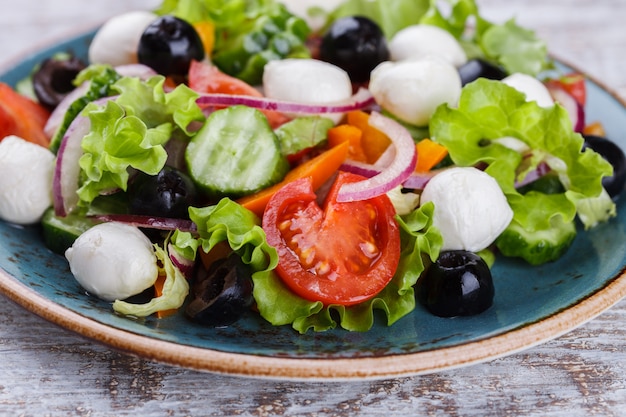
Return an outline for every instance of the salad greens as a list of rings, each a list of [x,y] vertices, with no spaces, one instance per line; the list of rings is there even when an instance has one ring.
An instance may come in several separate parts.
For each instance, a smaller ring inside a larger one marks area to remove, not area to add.
[[[495,178],[504,192],[514,213],[512,225],[507,230],[507,236],[496,242],[503,253],[516,254],[535,264],[555,259],[563,252],[554,250],[552,246],[568,246],[575,217],[577,213],[586,228],[590,227],[615,215],[615,205],[603,191],[601,178],[612,174],[612,166],[596,152],[583,151],[583,137],[575,132],[565,109],[557,104],[549,108],[540,107],[536,102],[527,102],[524,94],[503,83],[484,79],[480,79],[464,87],[457,109],[442,104],[437,110],[429,124],[432,138],[446,147],[453,162],[460,166],[488,165],[485,171]],[[565,190],[554,194],[531,191],[522,195],[514,186],[543,163],[547,164],[557,174]],[[545,251],[534,256],[533,251],[525,250],[517,254],[512,246],[516,246],[522,235],[532,236],[539,232],[551,236],[552,229],[556,240]],[[523,154],[497,141],[505,137],[513,137],[525,143],[529,150]],[[514,239],[510,237],[515,230],[518,236]]]
[[[189,290],[186,279],[170,259],[168,250],[192,261],[224,241],[253,269],[254,297],[260,315],[274,325],[290,325],[300,333],[337,328],[363,332],[373,327],[375,310],[383,311],[389,326],[415,309],[414,285],[427,267],[439,257],[444,238],[433,224],[434,205],[430,202],[414,209],[407,199],[406,212],[395,216],[400,228],[401,255],[399,265],[390,283],[374,298],[355,306],[328,305],[303,299],[289,290],[274,270],[278,264],[277,250],[268,243],[257,216],[229,198],[260,190],[281,180],[289,170],[287,156],[324,143],[333,122],[320,116],[299,117],[273,131],[261,112],[241,105],[215,111],[207,118],[196,103],[199,94],[182,84],[166,93],[163,75],[144,80],[120,76],[110,67],[93,65],[80,74],[76,82],[91,82],[86,95],[71,106],[55,142],[59,142],[71,121],[78,116],[88,118],[91,131],[83,138],[78,195],[84,212],[101,195],[115,189],[126,190],[132,169],[155,176],[168,162],[167,143],[174,138],[187,144],[186,159],[189,174],[210,198],[221,199],[213,205],[188,209],[196,231],[176,230],[156,252],[166,279],[163,295],[141,305],[116,300],[113,306],[118,313],[139,316],[181,306]],[[555,260],[568,248],[576,234],[576,216],[588,228],[615,215],[615,206],[602,187],[601,177],[611,175],[611,165],[595,152],[582,150],[583,138],[574,132],[566,110],[558,104],[548,109],[526,100],[525,95],[500,82],[480,79],[464,86],[458,106],[441,105],[432,117],[427,132],[408,126],[421,137],[427,135],[447,148],[450,161],[459,166],[482,166],[499,183],[514,213],[512,223],[495,243],[503,255],[521,257],[533,265]],[[212,22],[216,37],[212,60],[222,71],[255,85],[260,82],[264,65],[270,60],[292,57],[310,57],[305,42],[310,30],[303,20],[292,15],[285,6],[274,0],[164,0],[157,14],[173,14],[191,22]],[[436,0],[347,0],[328,16],[329,23],[342,16],[365,15],[378,23],[388,38],[409,25],[423,23],[442,27],[458,39],[470,58],[479,57],[501,65],[510,73],[519,72],[536,75],[550,67],[545,44],[512,20],[498,25],[481,18],[475,0],[449,0],[450,13],[444,13]],[[556,174],[564,189],[553,192],[532,189],[522,193],[517,185],[544,164]],[[242,181],[258,181],[250,188],[228,189],[222,180],[236,177]],[[515,138],[527,149],[521,153],[503,143],[500,138]],[[487,249],[481,255],[492,265],[495,255]],[[198,131],[191,127],[202,124]]]
[[[168,156],[164,146],[174,135],[190,136],[189,125],[194,121],[203,121],[204,117],[201,110],[194,102],[198,94],[184,85],[180,85],[170,92],[165,92],[163,86],[165,78],[161,76],[155,76],[144,82],[137,78],[122,77],[111,88],[120,95],[102,105],[96,102],[89,103],[81,114],[89,118],[91,125],[90,131],[82,141],[83,154],[79,162],[83,178],[78,193],[81,205],[86,206],[104,191],[120,188],[126,190],[129,174],[128,168],[131,167],[154,176],[164,167]]]

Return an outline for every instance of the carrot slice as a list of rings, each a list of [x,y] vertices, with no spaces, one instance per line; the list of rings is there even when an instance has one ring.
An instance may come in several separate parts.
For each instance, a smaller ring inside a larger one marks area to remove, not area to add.
[[[427,172],[444,159],[448,153],[447,149],[442,145],[434,142],[426,137],[416,144],[417,156],[417,161],[415,171],[418,172]]]
[[[159,275],[154,285],[154,291],[155,297],[160,297],[163,293],[163,289],[166,278],[166,274],[159,274]],[[156,314],[157,318],[164,318],[172,315],[176,313],[177,309],[170,309],[166,310],[157,311]]]
[[[587,135],[604,136],[606,135],[606,132],[603,126],[600,122],[594,122],[585,126],[582,133]]]
[[[358,127],[348,124],[342,124],[329,129],[327,133],[328,144],[332,147],[337,145],[346,140],[349,144],[348,158],[357,161],[366,162],[367,158],[362,147],[362,141],[363,133]]]
[[[347,124],[355,126],[361,130],[363,135],[361,141],[361,145],[365,154],[368,163],[373,163],[377,161],[380,156],[384,153],[391,143],[390,139],[382,132],[369,124],[369,114],[360,110],[347,112]]]
[[[349,143],[344,141],[320,154],[316,157],[296,167],[289,172],[281,182],[251,195],[240,198],[237,202],[257,215],[257,216],[262,217],[266,206],[271,197],[280,189],[285,185],[297,179],[308,177],[312,177],[313,181],[313,189],[316,190],[335,174],[347,157],[349,149]]]

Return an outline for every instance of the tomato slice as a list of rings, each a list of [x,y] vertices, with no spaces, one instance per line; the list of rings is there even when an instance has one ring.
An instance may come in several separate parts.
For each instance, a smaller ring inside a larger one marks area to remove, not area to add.
[[[364,180],[360,175],[340,172],[330,190],[322,207],[318,206],[316,194],[312,191],[311,178],[305,178],[289,183],[279,190],[270,200],[263,217],[263,226],[269,243],[278,250],[279,261],[276,271],[284,283],[297,295],[311,301],[320,301],[325,304],[354,305],[370,299],[380,292],[391,280],[398,266],[400,255],[400,237],[398,224],[394,218],[395,209],[386,195],[363,201],[339,203],[335,199],[342,184]]]
[[[0,83],[0,140],[9,135],[16,135],[23,139],[48,148],[50,139],[44,134],[44,127],[50,114],[48,110],[43,107],[36,102],[16,92],[8,85],[4,83]]]
[[[586,80],[584,74],[575,73],[571,73],[557,79],[549,80],[548,83],[551,83],[563,89],[575,99],[581,106],[585,106],[586,102]]]

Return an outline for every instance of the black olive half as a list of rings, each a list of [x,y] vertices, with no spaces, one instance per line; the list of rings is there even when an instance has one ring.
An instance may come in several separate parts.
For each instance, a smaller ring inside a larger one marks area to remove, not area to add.
[[[207,272],[198,277],[192,288],[192,298],[185,310],[186,316],[194,322],[211,327],[225,327],[237,321],[249,310],[253,303],[251,271],[248,265],[244,264],[239,256],[234,253],[225,258],[214,262]]]
[[[33,90],[38,100],[41,104],[49,109],[54,109],[75,87],[73,81],[80,71],[84,69],[86,65],[78,58],[72,56],[67,58],[49,58],[43,61],[38,69],[33,75]]]
[[[463,86],[479,78],[483,78],[495,80],[501,80],[507,76],[506,72],[501,68],[493,64],[481,59],[471,59],[459,68],[458,70]]]
[[[584,148],[590,148],[599,154],[612,165],[614,171],[612,176],[603,177],[602,182],[605,189],[612,198],[616,198],[623,190],[626,183],[626,156],[620,147],[610,140],[604,137],[592,135],[583,135],[585,140],[584,144]]]
[[[439,257],[418,280],[416,286],[416,294],[418,299],[432,314],[442,317],[469,316],[478,314],[486,310],[492,305],[495,292],[491,272],[484,260],[474,253],[460,250],[442,252]]]

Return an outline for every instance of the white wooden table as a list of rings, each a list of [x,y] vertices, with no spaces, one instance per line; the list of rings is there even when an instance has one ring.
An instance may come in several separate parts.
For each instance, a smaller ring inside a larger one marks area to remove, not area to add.
[[[597,318],[562,337],[526,351],[482,364],[430,375],[382,381],[313,383],[252,380],[190,371],[131,357],[85,339],[38,318],[0,296],[0,416],[154,416],[177,415],[308,416],[430,415],[435,416],[626,416],[626,301],[621,302]],[[520,23],[535,30],[548,41],[552,52],[581,68],[626,98],[626,0],[478,0],[485,14],[490,20],[502,20],[515,16]],[[0,63],[4,63],[27,48],[45,44],[76,31],[75,27],[86,28],[123,11],[140,8],[152,8],[159,2],[155,0],[25,0],[15,1],[1,0],[0,27]]]

